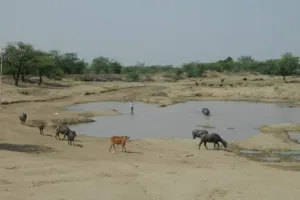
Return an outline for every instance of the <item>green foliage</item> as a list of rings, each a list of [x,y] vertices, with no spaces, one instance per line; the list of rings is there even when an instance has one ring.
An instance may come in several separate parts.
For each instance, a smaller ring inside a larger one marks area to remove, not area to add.
[[[23,43],[24,42],[17,42],[15,43],[8,43],[6,47],[3,51],[2,54],[3,62],[7,64],[6,65],[8,68],[5,72],[13,75],[15,81],[15,85],[18,86],[19,80],[20,75],[22,74],[22,79],[24,80],[23,72],[28,71],[27,69],[26,71],[26,66],[28,66],[29,62],[34,56],[34,49],[32,45]]]
[[[281,59],[276,63],[276,75],[281,75],[283,78],[284,82],[286,82],[286,76],[293,75],[299,67],[299,57],[296,57],[294,56],[290,53],[287,53],[283,54]]]
[[[90,72],[93,72],[97,74],[103,73],[106,74],[120,74],[123,67],[118,61],[112,60],[106,57],[96,57],[98,58],[94,58],[91,64],[90,68]]]
[[[182,66],[182,70],[186,72],[187,73],[187,77],[199,77],[203,76],[203,75],[206,70],[206,66],[204,64],[193,62],[189,63],[187,63]]]
[[[23,42],[10,42],[2,50],[0,55],[3,60],[3,74],[13,75],[16,87],[19,83],[19,80],[25,81],[25,75],[34,75],[39,77],[38,84],[42,84],[43,76],[53,79],[60,78],[65,75],[80,74],[84,77],[90,77],[85,80],[98,80],[96,74],[103,74],[106,76],[117,74],[121,79],[121,74],[125,74],[128,81],[139,81],[145,78],[151,80],[151,74],[161,73],[166,77],[175,80],[175,81],[184,77],[203,77],[207,71],[228,72],[252,72],[270,75],[281,75],[286,83],[286,77],[292,75],[300,74],[299,57],[295,56],[290,53],[286,53],[279,59],[271,59],[263,61],[256,60],[250,56],[245,55],[238,57],[236,61],[229,56],[223,60],[207,63],[195,62],[185,63],[181,66],[163,65],[157,65],[147,66],[145,63],[139,62],[132,66],[124,66],[119,61],[102,56],[94,58],[90,64],[79,58],[76,53],[72,52],[62,53],[56,50],[46,51],[35,49],[31,44],[27,44]]]
[[[140,79],[140,75],[136,72],[131,72],[127,74],[127,81],[132,82],[138,82]]]

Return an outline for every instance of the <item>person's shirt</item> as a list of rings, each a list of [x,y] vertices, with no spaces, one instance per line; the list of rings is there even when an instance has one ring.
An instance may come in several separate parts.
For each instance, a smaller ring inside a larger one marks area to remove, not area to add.
[[[130,107],[133,107],[133,103],[131,101],[130,103]]]

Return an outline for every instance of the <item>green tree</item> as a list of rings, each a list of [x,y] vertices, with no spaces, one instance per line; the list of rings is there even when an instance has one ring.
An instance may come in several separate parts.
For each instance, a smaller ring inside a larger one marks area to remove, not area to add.
[[[217,64],[221,66],[223,72],[224,70],[226,71],[230,71],[232,70],[234,61],[233,60],[231,57],[228,57],[224,60],[219,60]]]
[[[107,74],[109,71],[109,66],[110,62],[109,58],[100,56],[100,57],[95,58],[92,60],[91,67],[91,71],[92,71],[98,74],[103,73]]]
[[[9,69],[7,71],[13,75],[14,79],[14,83],[17,87],[19,84],[19,79],[22,72],[22,80],[25,81],[24,76],[24,71],[27,70],[26,67],[30,59],[34,56],[33,51],[34,53],[34,49],[32,45],[21,42],[18,42],[14,43],[8,43],[6,47],[3,49],[2,56],[4,62],[5,62]]]
[[[43,81],[43,78],[42,78],[45,74],[48,78],[49,77],[56,72],[55,68],[56,68],[54,61],[52,57],[51,53],[40,51],[36,51],[35,54],[34,58],[31,61],[32,71],[36,71],[36,73],[39,77],[39,80],[38,85],[41,85]]]
[[[182,66],[182,70],[186,72],[188,77],[190,78],[193,77],[198,77],[203,76],[204,72],[206,71],[206,67],[205,64],[201,63],[193,62],[189,63],[187,63]]]
[[[251,63],[255,61],[251,56],[242,56],[238,57],[237,61],[244,64],[247,63]]]
[[[136,82],[140,80],[140,75],[136,72],[131,72],[127,74],[127,81],[134,82]]]
[[[83,74],[87,66],[87,63],[83,60],[78,58],[77,54],[75,53],[66,53],[62,55],[54,55],[57,56],[56,59],[59,59],[59,65],[62,69],[65,74]]]
[[[122,70],[123,67],[120,62],[113,60],[111,60],[109,66],[110,72],[114,74],[120,74]]]
[[[102,73],[109,74],[120,74],[122,70],[123,67],[120,62],[119,62],[115,60],[110,59],[107,57],[98,57],[94,59],[93,60],[91,64],[90,69],[90,70],[98,74]]]
[[[293,56],[293,54],[291,53],[286,53],[284,54],[283,54],[281,59],[277,62],[276,67],[277,71],[277,75],[281,75],[282,76],[285,83],[287,83],[286,78],[288,76],[293,74],[299,67],[299,57]]]

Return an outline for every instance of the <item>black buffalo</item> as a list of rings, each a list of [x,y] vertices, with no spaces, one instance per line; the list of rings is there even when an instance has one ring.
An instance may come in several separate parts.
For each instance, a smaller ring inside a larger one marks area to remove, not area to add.
[[[201,139],[200,143],[199,144],[199,151],[202,144],[203,142],[206,149],[208,149],[206,145],[206,143],[214,143],[214,148],[215,148],[217,144],[219,150],[219,144],[217,143],[221,142],[226,149],[227,147],[227,142],[220,137],[222,136],[220,136],[216,133],[210,133],[212,134],[207,134],[202,136]]]

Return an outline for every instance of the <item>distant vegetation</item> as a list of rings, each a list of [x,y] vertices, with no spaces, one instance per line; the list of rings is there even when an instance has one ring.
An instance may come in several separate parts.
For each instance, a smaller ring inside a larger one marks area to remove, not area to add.
[[[256,60],[250,56],[240,56],[236,61],[230,57],[210,63],[192,62],[183,64],[177,67],[170,65],[163,66],[159,65],[151,66],[147,66],[143,63],[138,63],[133,66],[125,66],[116,60],[101,56],[94,58],[91,63],[87,63],[84,59],[79,58],[76,53],[62,53],[56,50],[46,51],[34,48],[33,45],[22,42],[10,42],[2,50],[0,55],[3,60],[3,74],[13,76],[15,85],[18,86],[20,80],[26,82],[25,76],[31,75],[39,77],[38,85],[42,84],[43,80],[45,76],[51,79],[59,79],[67,75],[77,75],[77,79],[84,81],[104,81],[96,77],[98,73],[113,78],[117,74],[123,74],[127,81],[140,81],[141,77],[145,81],[151,81],[151,75],[158,73],[164,73],[164,76],[170,77],[175,81],[185,77],[201,77],[206,76],[206,71],[229,72],[254,72],[267,75],[276,75],[281,76],[286,83],[286,77],[292,75],[298,75],[300,71],[299,57],[295,56],[290,53],[283,54],[281,58],[261,61]]]

